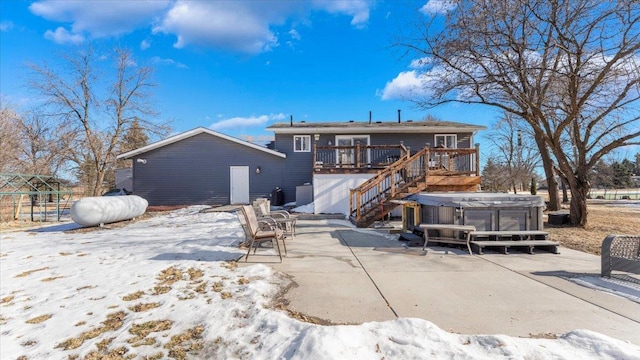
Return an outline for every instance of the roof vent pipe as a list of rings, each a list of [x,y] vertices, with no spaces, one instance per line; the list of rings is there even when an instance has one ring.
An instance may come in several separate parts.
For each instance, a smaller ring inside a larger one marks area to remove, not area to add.
[[[402,122],[401,121],[401,109],[398,109],[398,123]]]
[[[372,120],[372,111],[369,111],[369,124],[371,124]]]
[[[290,115],[290,126],[293,127],[293,115]]]

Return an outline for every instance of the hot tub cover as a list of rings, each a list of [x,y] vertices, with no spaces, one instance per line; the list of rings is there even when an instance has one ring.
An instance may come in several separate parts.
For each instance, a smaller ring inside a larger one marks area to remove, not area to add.
[[[546,206],[542,197],[537,195],[497,193],[474,193],[452,192],[450,193],[420,193],[409,196],[407,200],[415,201],[423,205],[468,208],[473,208],[520,207],[542,207]]]

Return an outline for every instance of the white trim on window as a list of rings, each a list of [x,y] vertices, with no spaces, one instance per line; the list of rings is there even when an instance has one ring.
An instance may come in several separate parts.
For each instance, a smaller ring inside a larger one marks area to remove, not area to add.
[[[311,136],[309,135],[294,135],[293,138],[294,152],[310,152],[311,150]]]
[[[437,147],[452,148],[457,148],[457,134],[435,134],[434,137],[435,145],[433,146]]]

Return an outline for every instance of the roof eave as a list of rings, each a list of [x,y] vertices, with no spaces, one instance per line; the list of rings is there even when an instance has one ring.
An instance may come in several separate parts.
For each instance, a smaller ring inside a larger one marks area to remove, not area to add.
[[[141,154],[163,147],[199,134],[204,133],[219,137],[232,142],[236,143],[283,158],[286,158],[286,154],[275,151],[249,142],[242,140],[202,127],[193,129],[156,142],[140,148],[118,155],[116,159],[129,159]]]
[[[297,127],[282,128],[269,128],[276,134],[290,134],[307,133],[330,134],[338,134],[343,133],[347,134],[362,133],[439,133],[462,132],[470,132],[474,133],[481,130],[486,130],[487,128],[483,126],[472,126],[458,127],[454,126],[432,127],[418,127],[420,126],[412,127],[338,127]]]

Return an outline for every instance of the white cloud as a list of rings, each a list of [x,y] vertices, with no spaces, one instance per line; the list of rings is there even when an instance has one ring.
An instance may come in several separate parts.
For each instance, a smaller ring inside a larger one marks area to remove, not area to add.
[[[296,29],[292,29],[288,32],[289,34],[293,40],[299,40],[302,38]]]
[[[418,69],[423,68],[430,65],[432,62],[432,58],[428,57],[424,57],[422,58],[411,60],[410,67],[414,69]]]
[[[421,88],[422,81],[416,71],[408,71],[406,72],[401,72],[397,77],[386,84],[380,95],[382,100],[405,99],[417,91]]]
[[[174,66],[178,68],[187,69],[189,68],[185,64],[181,63],[169,58],[161,58],[156,56],[151,58],[154,64],[167,65]]]
[[[9,21],[4,21],[0,22],[0,31],[5,32],[11,30],[14,26],[13,22]]]
[[[317,11],[352,16],[351,25],[361,27],[366,24],[369,18],[369,1],[361,0],[316,0],[312,2],[292,1],[271,2],[257,1],[221,1],[207,2],[183,0],[177,0],[171,9],[160,23],[154,29],[155,33],[173,34],[178,38],[174,45],[177,48],[182,48],[191,44],[203,46],[209,46],[252,54],[268,51],[279,45],[279,40],[272,27],[282,25],[291,17],[301,17],[310,12]],[[294,30],[288,32],[293,40],[299,40],[299,33]]]
[[[218,48],[251,54],[259,53],[271,50],[279,45],[279,41],[276,27],[283,26],[289,21],[302,20],[310,14],[321,12],[351,17],[351,23],[354,27],[363,28],[368,22],[372,0],[322,0],[300,1],[220,1],[164,0],[112,1],[104,0],[81,1],[55,0],[38,0],[29,6],[30,11],[34,14],[50,21],[71,24],[68,32],[86,37],[96,38],[122,35],[143,27],[152,27],[153,32],[176,36],[174,47],[181,48],[191,45]],[[292,40],[300,40],[300,34],[293,29],[288,32]],[[146,43],[142,42],[140,48],[145,49]]]
[[[270,9],[267,3],[261,2],[197,2],[178,0],[159,25],[153,29],[155,33],[176,34],[177,40],[174,46],[179,49],[191,44],[216,47],[247,53],[259,53],[270,49],[278,45],[278,38],[269,28],[271,24],[281,24],[286,18],[274,9]]]
[[[364,27],[368,23],[370,12],[370,2],[365,0],[315,0],[314,5],[323,10],[337,14],[344,14],[352,16],[351,25],[360,28]]]
[[[257,126],[262,127],[270,121],[280,121],[286,119],[286,114],[280,113],[274,114],[255,116],[245,117],[235,117],[219,121],[212,124],[210,128],[214,130],[219,130],[248,127],[252,127]]]
[[[162,14],[171,3],[171,0],[123,1],[77,1],[55,0],[39,0],[29,6],[30,11],[36,15],[52,21],[72,23],[71,29],[73,33],[88,33],[93,37],[99,37],[116,36],[130,32],[141,26],[148,26],[154,17]]]
[[[58,27],[55,31],[47,30],[44,35],[45,38],[59,44],[79,44],[85,41],[83,36],[79,34],[75,34],[70,32],[62,27]]]
[[[455,9],[456,5],[455,1],[447,0],[430,0],[419,10],[423,13],[427,15],[445,14],[449,11]]]
[[[151,42],[146,40],[143,40],[140,45],[141,50],[145,50],[151,47]]]

